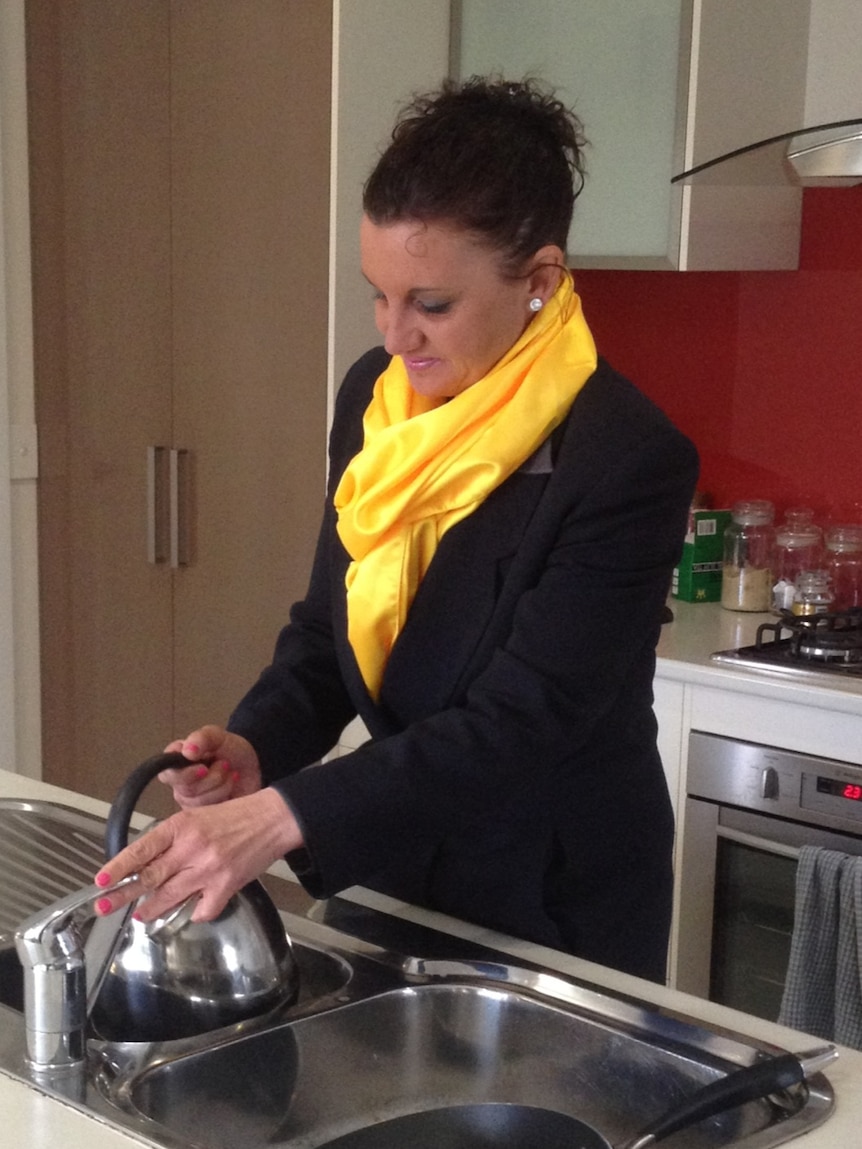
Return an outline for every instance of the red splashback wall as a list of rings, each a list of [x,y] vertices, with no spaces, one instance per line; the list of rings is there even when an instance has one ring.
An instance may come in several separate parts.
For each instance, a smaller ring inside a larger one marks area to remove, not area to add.
[[[780,515],[788,505],[812,505],[821,521],[862,521],[862,187],[804,190],[800,269],[792,272],[644,272],[583,270],[576,272],[576,282],[601,354],[659,404],[695,442],[701,454],[701,489],[711,493],[714,506],[728,506],[737,498],[767,497],[775,502]]]

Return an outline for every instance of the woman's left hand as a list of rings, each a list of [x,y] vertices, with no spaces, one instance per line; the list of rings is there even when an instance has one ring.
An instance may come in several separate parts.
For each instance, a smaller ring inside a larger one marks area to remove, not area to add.
[[[249,795],[224,802],[180,811],[139,837],[104,866],[96,877],[96,884],[106,888],[136,872],[139,880],[96,901],[96,912],[103,916],[144,895],[135,913],[143,922],[159,917],[195,893],[201,894],[192,917],[196,922],[215,919],[235,892],[265,870],[273,861],[303,844],[302,835],[293,813],[275,789],[266,788]]]
[[[205,725],[182,739],[177,739],[164,748],[166,752],[179,752],[189,759],[189,766],[166,770],[159,774],[159,781],[171,787],[176,803],[184,809],[221,802],[255,792],[263,785],[257,752],[245,738],[214,725]]]

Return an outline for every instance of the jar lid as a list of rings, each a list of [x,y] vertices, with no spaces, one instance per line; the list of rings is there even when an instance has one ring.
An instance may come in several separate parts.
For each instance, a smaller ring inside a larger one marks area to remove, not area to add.
[[[829,550],[837,552],[854,552],[862,549],[862,525],[854,524],[843,524],[828,528],[826,536],[826,545]]]
[[[785,520],[787,525],[795,527],[808,526],[813,525],[815,514],[814,510],[808,507],[790,507],[785,512]]]
[[[771,524],[774,519],[774,506],[769,500],[741,500],[732,505],[732,519],[742,525],[764,525]]]
[[[831,576],[829,570],[810,570],[799,573],[795,581],[796,585],[800,592],[824,591],[831,588]]]
[[[820,544],[822,537],[820,529],[813,524],[789,524],[785,523],[777,528],[776,540],[779,546],[790,548],[800,548]]]

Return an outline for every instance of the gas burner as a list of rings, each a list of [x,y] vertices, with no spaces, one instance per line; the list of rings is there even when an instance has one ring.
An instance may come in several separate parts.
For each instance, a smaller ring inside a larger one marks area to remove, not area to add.
[[[825,612],[807,616],[798,616],[788,611],[782,611],[779,622],[773,624],[765,623],[758,628],[756,645],[763,646],[763,635],[771,631],[779,639],[785,630],[790,632],[790,649],[792,655],[802,661],[810,660],[848,664],[862,663],[862,609],[855,608],[845,612]]]
[[[862,608],[853,608],[847,611],[798,616],[783,610],[779,617],[758,627],[755,644],[734,650],[720,651],[711,655],[712,660],[750,669],[766,670],[795,675],[828,673],[853,678],[862,677]]]

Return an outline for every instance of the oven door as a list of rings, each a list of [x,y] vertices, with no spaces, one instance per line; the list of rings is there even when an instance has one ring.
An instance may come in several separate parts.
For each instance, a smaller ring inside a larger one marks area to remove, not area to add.
[[[794,914],[796,867],[801,845],[819,846],[849,854],[862,855],[862,838],[690,797],[686,802],[680,880],[676,972],[677,988],[773,1021],[778,1019],[789,957]]]

